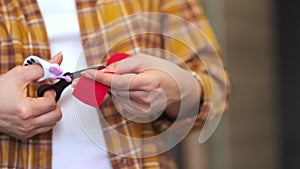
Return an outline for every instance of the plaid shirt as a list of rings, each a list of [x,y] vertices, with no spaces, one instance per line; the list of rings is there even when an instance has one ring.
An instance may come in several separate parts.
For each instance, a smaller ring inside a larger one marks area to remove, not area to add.
[[[21,65],[25,57],[32,55],[40,56],[42,58],[47,59],[51,56],[47,34],[36,0],[0,0],[0,74],[5,73],[17,65]],[[204,32],[219,53],[218,46],[210,27],[199,4],[194,0],[85,0],[76,0],[77,10],[81,32],[82,44],[84,45],[89,42],[90,37],[95,36],[95,32],[102,28],[106,24],[119,18],[143,12],[157,12],[171,14],[182,18],[192,23]],[[91,47],[86,47],[84,52],[90,65],[98,62],[95,56],[103,55],[104,58],[113,53],[122,52],[134,53],[139,48],[157,48],[166,50],[175,54],[193,71],[197,73],[203,92],[201,107],[195,126],[201,128],[206,120],[209,112],[212,93],[211,83],[218,85],[224,84],[228,87],[227,81],[222,80],[217,76],[209,77],[202,63],[191,50],[183,45],[180,41],[158,35],[148,34],[133,36],[116,45],[109,43],[113,42],[113,38],[120,36],[125,32],[131,31],[136,26],[131,23],[127,23],[123,30],[103,33],[106,38],[100,43],[103,47],[108,49],[107,53],[103,54]],[[27,141],[23,142],[4,134],[0,134],[0,168],[37,169],[46,169],[51,168],[52,147],[52,131],[35,136]],[[169,118],[162,116],[153,122],[143,124],[130,121],[119,114],[110,97],[108,97],[101,106],[100,111],[107,123],[122,134],[132,137],[144,138],[153,136],[160,132],[165,130],[173,123]],[[175,168],[173,161],[166,153],[156,156],[141,158],[128,158],[109,153],[109,157],[113,168],[131,169],[142,168],[162,169],[171,168]],[[107,126],[103,126],[104,135],[108,146],[113,149],[124,154],[130,153],[133,157],[135,154],[151,152],[156,147],[155,143],[147,143],[138,148],[129,140],[121,143],[119,138],[111,132]],[[204,57],[209,57],[211,54],[209,47],[210,43],[200,38],[195,37],[191,34],[187,33],[192,42]],[[124,147],[133,147],[134,151],[127,152],[121,149]],[[29,95],[33,95],[35,91],[34,87],[29,87]],[[176,24],[169,24],[169,30],[176,29]],[[154,25],[146,21],[144,26],[149,27]],[[213,106],[224,107],[221,104]]]

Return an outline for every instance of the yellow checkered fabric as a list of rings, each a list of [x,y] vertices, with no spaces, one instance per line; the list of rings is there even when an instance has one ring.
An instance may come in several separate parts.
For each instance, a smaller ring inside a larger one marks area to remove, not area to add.
[[[82,43],[85,47],[84,52],[89,65],[96,64],[105,59],[114,53],[125,52],[133,54],[137,53],[145,49],[153,48],[166,50],[174,54],[186,65],[200,77],[199,82],[201,84],[203,93],[200,109],[195,126],[200,128],[204,125],[211,107],[212,91],[212,84],[229,86],[227,80],[223,80],[217,76],[210,77],[207,73],[203,64],[194,51],[192,51],[178,39],[173,39],[169,37],[153,33],[131,35],[131,33],[139,27],[161,30],[162,27],[171,31],[184,28],[184,24],[178,24],[168,21],[173,24],[165,24],[167,21],[162,18],[151,18],[145,19],[142,26],[125,19],[133,14],[149,12],[169,14],[180,17],[198,27],[210,39],[210,43],[195,35],[189,32],[185,33],[197,49],[197,53],[208,58],[214,53],[211,47],[211,42],[219,54],[219,48],[201,7],[196,0],[76,0],[77,10],[81,33]],[[15,66],[23,63],[23,59],[30,55],[35,55],[47,59],[51,56],[48,39],[44,23],[37,4],[36,0],[0,0],[0,74],[5,73]],[[165,130],[172,124],[172,120],[165,115],[150,123],[136,123],[128,120],[121,115],[114,106],[112,98],[108,97],[101,106],[99,112],[110,126],[102,126],[107,146],[116,152],[133,157],[139,154],[148,154],[156,149],[155,143],[148,143],[137,146],[129,140],[121,142],[117,135],[112,134],[111,130],[111,126],[119,132],[129,137],[144,138],[154,136]],[[51,169],[52,145],[52,132],[48,132],[34,137],[25,142],[20,141],[7,135],[0,133],[0,168],[33,169]],[[132,169],[144,168],[159,169],[176,168],[173,161],[167,153],[155,156],[142,158],[128,158],[110,153],[109,156],[113,168]],[[124,25],[120,28],[110,28],[105,26],[120,18],[124,18]],[[116,44],[111,44],[118,38],[125,34],[130,35],[126,38]],[[34,88],[29,87],[29,94],[33,96]],[[162,54],[157,57],[162,57],[166,59],[173,60]],[[124,147],[132,147],[131,151],[121,149]],[[213,106],[221,107],[225,106],[221,104]],[[184,126],[185,119],[181,122]],[[159,24],[151,22],[154,21]],[[94,41],[90,39],[97,39]]]

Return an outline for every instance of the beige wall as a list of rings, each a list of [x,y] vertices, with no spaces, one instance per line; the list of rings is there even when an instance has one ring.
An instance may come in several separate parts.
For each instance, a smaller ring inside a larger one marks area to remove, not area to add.
[[[268,0],[202,0],[207,10],[207,14],[218,37],[224,52],[226,65],[231,77],[232,85],[232,94],[230,102],[231,105],[229,110],[223,117],[222,121],[213,137],[207,143],[200,145],[196,142],[199,132],[192,133],[190,137],[185,140],[183,144],[184,154],[183,159],[186,169],[279,169],[281,164],[280,159],[280,147],[279,136],[278,101],[277,66],[275,47],[276,38],[275,33],[276,29],[274,19],[274,1]]]
[[[228,68],[232,77],[233,89],[233,96],[231,102],[232,106],[230,110],[231,130],[232,160],[233,168],[254,169],[275,169],[280,167],[278,134],[279,130],[278,115],[279,115],[278,98],[279,95],[277,73],[277,56],[275,51],[275,34],[274,1],[268,0],[245,0],[241,1],[227,0],[226,9],[227,9],[226,20],[226,40]]]

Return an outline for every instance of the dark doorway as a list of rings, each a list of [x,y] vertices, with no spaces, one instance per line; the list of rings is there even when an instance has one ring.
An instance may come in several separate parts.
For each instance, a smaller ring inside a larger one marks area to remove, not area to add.
[[[283,152],[282,156],[283,160],[284,169],[300,169],[300,100],[300,33],[300,1],[292,0],[277,0],[278,4],[278,22],[279,26],[278,29],[279,37],[278,42],[279,62],[279,69],[281,80],[280,79],[281,91],[281,106],[282,130]]]

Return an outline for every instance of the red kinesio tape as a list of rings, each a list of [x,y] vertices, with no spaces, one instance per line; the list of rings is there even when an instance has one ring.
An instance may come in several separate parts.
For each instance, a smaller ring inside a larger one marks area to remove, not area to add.
[[[93,107],[98,108],[99,108],[109,90],[109,86],[104,85],[95,81],[82,76],[81,76],[78,83],[73,92],[72,95],[82,102]],[[124,53],[119,53],[112,55],[108,60],[105,66],[108,66],[113,63],[129,57],[131,55]],[[113,74],[115,72],[105,72],[107,73],[111,73]]]

